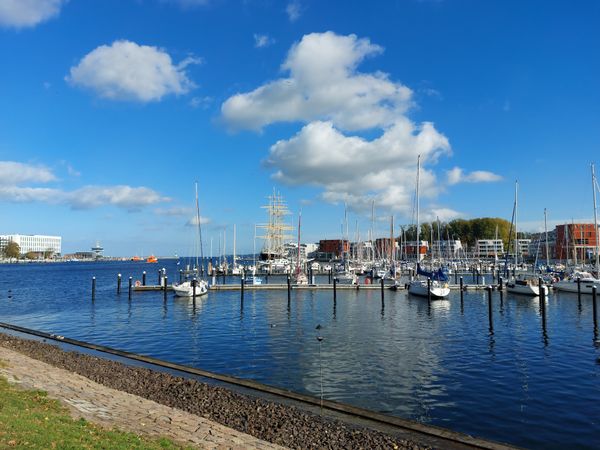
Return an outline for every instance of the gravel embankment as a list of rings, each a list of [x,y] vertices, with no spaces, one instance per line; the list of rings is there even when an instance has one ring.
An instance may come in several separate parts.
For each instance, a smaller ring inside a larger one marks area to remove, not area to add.
[[[113,361],[76,352],[64,351],[55,345],[20,338],[0,333],[0,345],[52,365],[77,373],[105,386],[126,392],[198,415],[264,440],[291,448],[370,449],[384,448],[389,449],[405,448],[417,450],[429,447],[374,430],[351,425],[338,420],[328,419],[297,408],[268,401],[237,393],[224,388],[144,368],[132,367]]]

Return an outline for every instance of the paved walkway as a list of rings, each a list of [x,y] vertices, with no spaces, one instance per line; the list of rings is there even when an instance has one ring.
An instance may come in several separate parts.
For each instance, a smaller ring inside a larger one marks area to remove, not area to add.
[[[0,346],[0,360],[8,365],[0,364],[0,374],[8,378],[9,382],[18,384],[27,389],[36,389],[46,391],[50,397],[57,399],[67,406],[76,418],[82,417],[92,422],[108,427],[114,427],[139,434],[168,437],[175,441],[205,449],[282,449],[282,447],[269,443],[198,416],[173,408],[168,407],[140,397],[106,387],[79,375],[50,365]]]

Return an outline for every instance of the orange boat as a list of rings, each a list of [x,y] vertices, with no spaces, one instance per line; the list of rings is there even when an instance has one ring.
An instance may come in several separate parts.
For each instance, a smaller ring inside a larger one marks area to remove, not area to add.
[[[158,260],[154,255],[152,255],[150,256],[146,259],[147,264],[148,263],[157,263],[158,261]]]
[[[137,255],[133,257],[132,256],[131,261],[141,261],[142,259],[138,256]]]

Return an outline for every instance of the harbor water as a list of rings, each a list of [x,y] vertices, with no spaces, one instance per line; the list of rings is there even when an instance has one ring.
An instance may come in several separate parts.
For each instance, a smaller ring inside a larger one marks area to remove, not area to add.
[[[594,333],[591,297],[552,292],[547,299],[547,327],[543,330],[539,299],[493,294],[493,326],[490,330],[487,293],[483,290],[468,290],[462,303],[459,291],[452,291],[450,299],[433,301],[387,290],[382,302],[380,290],[339,290],[334,304],[332,290],[293,290],[288,305],[286,290],[246,290],[243,302],[238,291],[212,291],[195,302],[169,295],[165,303],[162,292],[134,292],[130,301],[127,294],[128,277],[140,280],[145,269],[149,285],[157,282],[159,268],[165,267],[170,282],[177,280],[179,267],[174,260],[154,264],[118,262],[0,265],[0,321],[243,378],[320,397],[322,382],[324,398],[528,448],[600,448],[600,343]],[[117,273],[122,273],[122,294],[116,295]],[[92,276],[96,277],[96,301],[91,300]]]

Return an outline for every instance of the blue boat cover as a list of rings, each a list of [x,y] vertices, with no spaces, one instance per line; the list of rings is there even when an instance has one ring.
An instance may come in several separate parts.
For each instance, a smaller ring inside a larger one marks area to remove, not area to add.
[[[418,275],[422,275],[433,280],[444,282],[448,282],[448,275],[444,272],[442,268],[440,268],[436,271],[430,272],[422,269],[420,265],[421,264],[417,264],[417,273]]]

